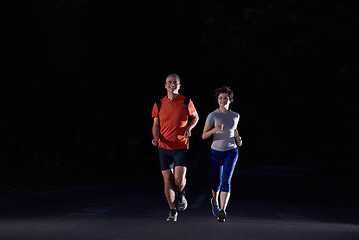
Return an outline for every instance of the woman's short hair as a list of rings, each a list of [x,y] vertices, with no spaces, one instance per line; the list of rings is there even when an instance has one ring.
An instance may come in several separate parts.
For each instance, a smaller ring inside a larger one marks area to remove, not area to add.
[[[218,102],[218,98],[221,93],[225,93],[228,94],[230,102],[232,103],[234,102],[234,98],[233,96],[234,94],[230,87],[226,86],[221,86],[223,87],[220,87],[216,89],[215,90],[215,95],[214,93],[216,103]]]

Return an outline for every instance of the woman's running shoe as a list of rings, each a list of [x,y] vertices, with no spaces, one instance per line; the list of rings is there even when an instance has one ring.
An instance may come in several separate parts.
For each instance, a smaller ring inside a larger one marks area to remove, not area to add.
[[[211,202],[212,212],[215,217],[218,217],[219,210],[220,212],[219,206],[218,204],[214,204],[213,198],[211,198]]]
[[[223,209],[219,211],[217,219],[218,222],[225,222],[226,218],[226,214],[225,209],[224,211]]]

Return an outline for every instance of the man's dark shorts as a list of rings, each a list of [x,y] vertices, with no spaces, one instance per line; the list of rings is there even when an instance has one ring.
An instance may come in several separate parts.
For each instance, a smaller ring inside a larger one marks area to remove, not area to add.
[[[159,160],[161,171],[166,170],[173,168],[177,166],[182,166],[186,167],[187,165],[188,151],[188,149],[168,150],[169,149],[159,148]]]

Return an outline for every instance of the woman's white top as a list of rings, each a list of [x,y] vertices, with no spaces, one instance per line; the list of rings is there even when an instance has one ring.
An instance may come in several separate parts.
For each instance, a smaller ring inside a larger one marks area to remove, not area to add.
[[[240,115],[237,113],[230,110],[228,113],[222,113],[217,109],[208,115],[206,120],[205,125],[209,126],[213,128],[219,124],[224,124],[223,130],[220,130],[213,134],[213,140],[211,148],[217,151],[227,151],[233,149],[237,147],[234,136],[234,131],[237,127],[239,121]]]

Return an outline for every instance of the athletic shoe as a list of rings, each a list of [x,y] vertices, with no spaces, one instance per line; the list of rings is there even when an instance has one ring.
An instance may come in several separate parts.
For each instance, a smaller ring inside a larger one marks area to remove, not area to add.
[[[213,199],[214,198],[211,198],[211,202],[212,212],[215,217],[218,217],[219,210],[220,212],[219,206],[218,204],[214,204]]]
[[[185,196],[185,192],[183,189],[181,193],[178,193],[177,206],[178,210],[183,211],[186,209],[188,204],[186,199]]]
[[[223,209],[219,211],[217,219],[218,222],[225,222],[226,218],[226,214],[225,209],[224,211]]]
[[[178,214],[177,211],[174,210],[174,211],[171,210],[168,217],[167,217],[166,221],[169,222],[173,222],[177,221]]]

